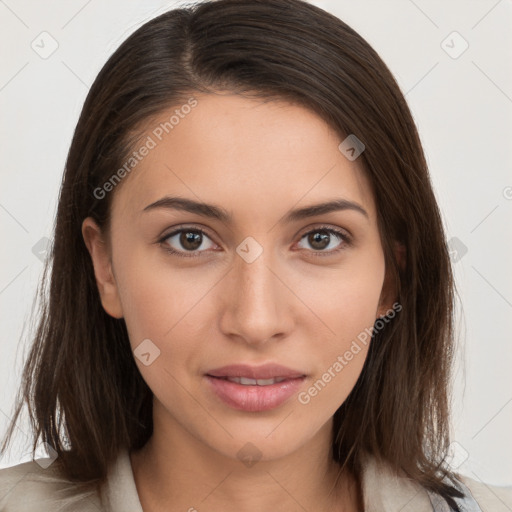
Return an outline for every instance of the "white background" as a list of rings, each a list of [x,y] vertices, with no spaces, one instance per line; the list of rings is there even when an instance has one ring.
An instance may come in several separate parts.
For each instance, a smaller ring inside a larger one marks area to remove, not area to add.
[[[411,108],[423,142],[449,240],[455,237],[468,249],[454,265],[460,297],[458,320],[460,345],[453,398],[454,466],[465,475],[494,485],[512,485],[512,353],[511,344],[512,318],[512,240],[510,226],[512,211],[511,137],[512,133],[512,0],[437,1],[425,0],[370,1],[328,0],[312,2],[342,18],[373,46],[393,72]],[[44,237],[51,238],[57,198],[67,150],[87,91],[105,61],[126,37],[147,20],[179,4],[167,1],[83,0],[40,2],[33,0],[0,0],[0,44],[2,56],[0,71],[1,151],[0,224],[1,228],[0,279],[0,436],[5,432],[27,347],[20,342],[23,326],[27,324],[43,262],[31,250]],[[28,460],[28,426],[20,421],[15,449],[0,461],[0,468]],[[43,30],[58,42],[58,49],[45,60],[30,47],[41,40]],[[450,57],[442,47],[443,40],[455,51],[462,47],[451,33],[456,30],[470,46],[457,58]]]

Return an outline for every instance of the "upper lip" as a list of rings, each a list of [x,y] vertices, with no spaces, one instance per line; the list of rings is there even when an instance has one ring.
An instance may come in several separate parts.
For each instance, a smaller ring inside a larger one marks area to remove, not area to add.
[[[255,379],[288,378],[287,379],[304,377],[306,374],[300,371],[288,368],[278,364],[267,364],[259,366],[253,366],[245,364],[234,364],[225,366],[208,371],[206,375],[216,377],[243,377]]]

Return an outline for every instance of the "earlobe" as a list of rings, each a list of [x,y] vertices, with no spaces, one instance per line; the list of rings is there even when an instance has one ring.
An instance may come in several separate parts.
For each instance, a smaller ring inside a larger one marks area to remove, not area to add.
[[[111,255],[108,245],[104,240],[104,236],[101,229],[91,217],[87,217],[82,224],[82,235],[93,264],[95,277],[103,308],[109,315],[115,318],[122,318],[123,314],[116,281],[112,269]]]

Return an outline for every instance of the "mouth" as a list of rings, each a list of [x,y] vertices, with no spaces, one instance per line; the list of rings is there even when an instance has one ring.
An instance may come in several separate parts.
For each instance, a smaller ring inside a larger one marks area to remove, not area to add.
[[[282,405],[293,395],[298,392],[307,376],[305,373],[274,364],[269,364],[257,367],[247,365],[232,365],[212,370],[205,374],[211,392],[226,405],[232,408],[249,412],[259,412],[274,409]]]
[[[213,378],[218,378],[222,379],[239,384],[247,386],[266,386],[271,385],[288,380],[286,377],[281,377],[266,379],[255,379],[244,377],[218,377],[207,375]]]
[[[306,375],[304,372],[273,363],[269,363],[261,366],[254,366],[246,364],[237,364],[229,365],[208,371],[206,374],[213,377],[233,379],[231,378],[253,379],[251,380],[261,381],[273,379],[290,379],[302,377]],[[259,385],[266,385],[264,383]]]

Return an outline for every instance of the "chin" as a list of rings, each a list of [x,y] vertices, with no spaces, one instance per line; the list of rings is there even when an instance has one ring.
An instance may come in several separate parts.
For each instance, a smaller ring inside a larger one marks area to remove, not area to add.
[[[279,425],[283,418],[268,420],[255,425],[253,420],[249,420],[253,424],[235,425],[224,424],[226,429],[232,433],[233,437],[220,433],[214,437],[210,436],[203,438],[203,442],[224,456],[241,461],[249,467],[259,461],[270,461],[277,460],[291,454],[310,442],[315,432],[297,431],[294,423],[290,422],[287,429]],[[304,429],[304,423],[300,426]],[[285,419],[283,423],[290,420]]]

